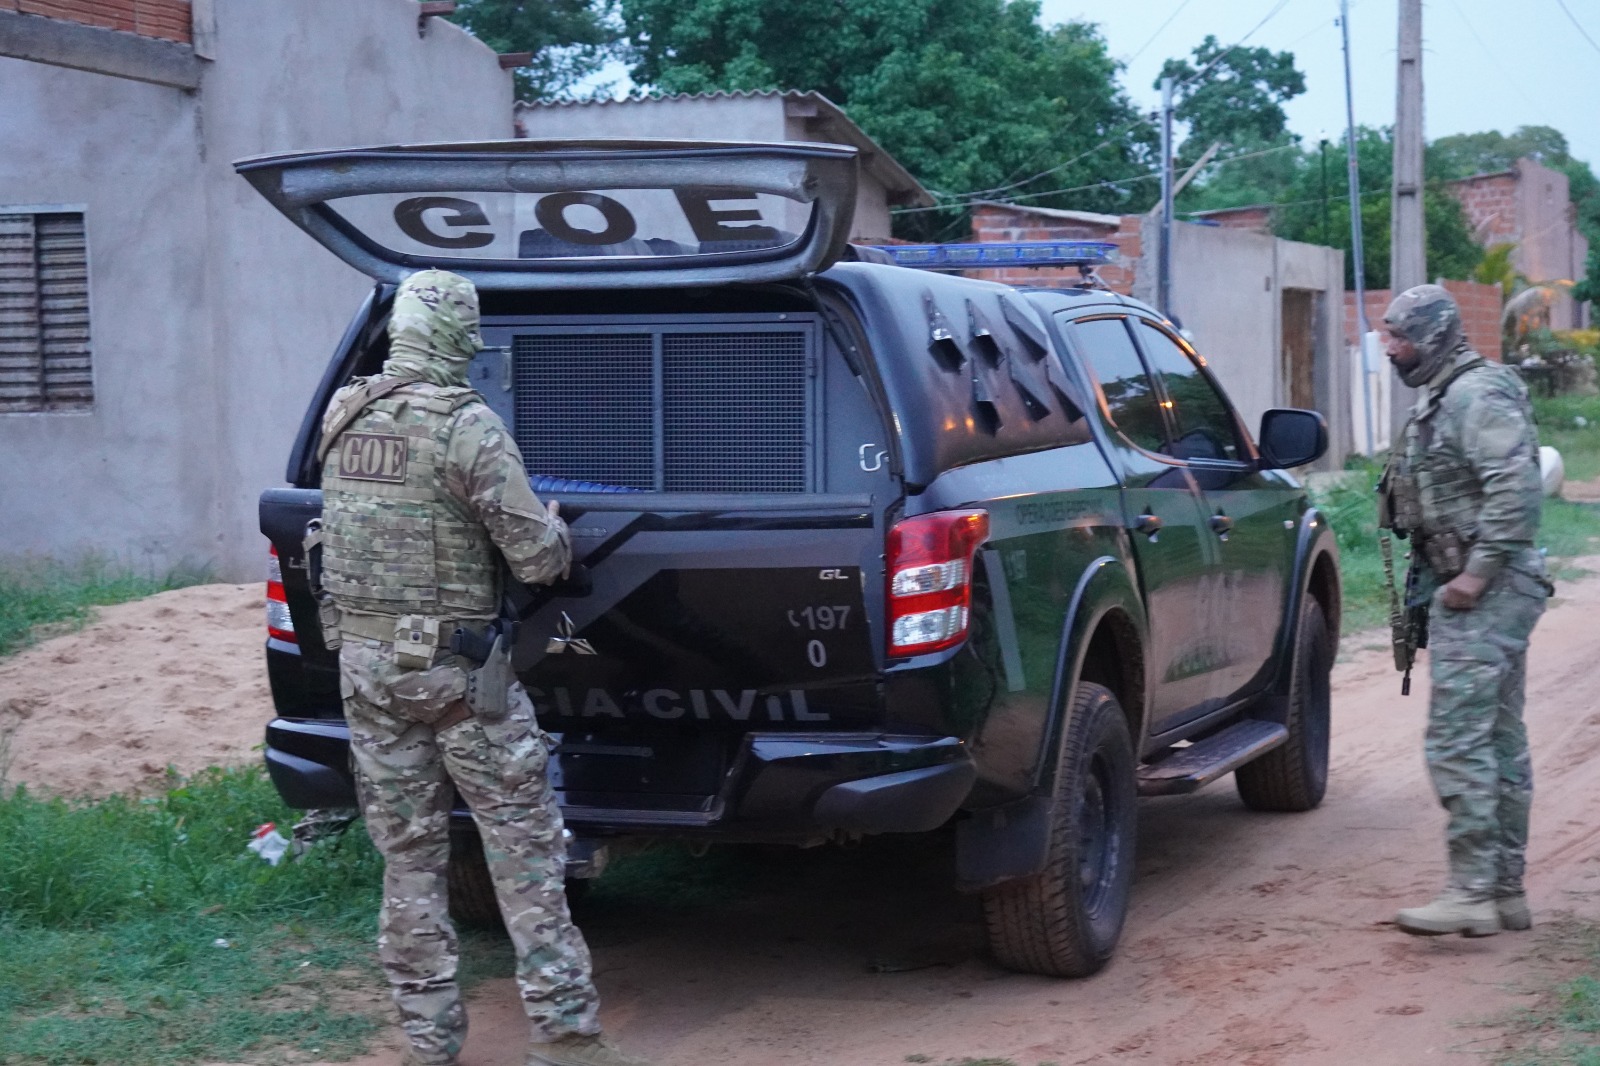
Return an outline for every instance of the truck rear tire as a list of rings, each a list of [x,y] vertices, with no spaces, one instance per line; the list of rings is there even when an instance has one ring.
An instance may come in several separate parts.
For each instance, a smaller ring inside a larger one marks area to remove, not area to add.
[[[454,922],[464,927],[479,929],[496,929],[502,925],[502,918],[480,838],[475,829],[472,833],[453,832],[447,874],[449,912]]]
[[[1067,718],[1055,789],[1055,818],[1051,827],[1045,868],[1040,874],[1005,883],[985,891],[983,899],[990,949],[997,962],[1011,970],[1060,977],[1084,977],[1099,971],[1113,954],[1125,919],[1133,876],[1136,829],[1136,769],[1133,747],[1124,713],[1115,696],[1103,686],[1085,682],[1078,685]]]
[[[1254,810],[1272,812],[1304,812],[1318,807],[1326,792],[1329,760],[1332,648],[1325,614],[1320,603],[1308,595],[1302,608],[1285,705],[1284,723],[1289,731],[1288,741],[1235,771],[1236,787],[1244,804]]]

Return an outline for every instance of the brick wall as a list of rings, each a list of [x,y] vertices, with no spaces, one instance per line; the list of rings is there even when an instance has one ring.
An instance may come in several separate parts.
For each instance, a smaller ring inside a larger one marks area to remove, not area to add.
[[[1142,252],[1141,215],[1123,215],[1116,226],[1086,221],[1054,218],[1030,211],[1013,209],[998,205],[981,205],[973,211],[973,238],[974,242],[1001,242],[1035,240],[1089,240],[1116,243],[1119,249],[1114,262],[1098,269],[1098,276],[1111,289],[1125,295],[1131,294],[1138,262]],[[1042,267],[982,272],[979,276],[1007,284],[1032,287],[1065,288],[1076,284],[1080,278],[1077,269],[1065,267]]]
[[[1455,298],[1460,307],[1467,339],[1473,348],[1486,358],[1496,361],[1501,359],[1501,342],[1500,319],[1502,304],[1501,290],[1495,285],[1462,281],[1446,280],[1443,285]],[[1386,290],[1369,290],[1365,293],[1369,326],[1375,330],[1381,327],[1382,317],[1393,297],[1392,291]],[[1347,342],[1353,345],[1359,329],[1354,292],[1345,292]]]
[[[1234,228],[1269,234],[1272,229],[1272,207],[1267,205],[1252,205],[1243,207],[1200,212],[1194,213],[1193,218],[1208,223],[1213,223],[1224,228]]]
[[[1513,171],[1471,177],[1448,183],[1443,187],[1461,203],[1478,242],[1486,246],[1501,243],[1515,243],[1520,239],[1517,204],[1517,176]]]
[[[0,0],[0,10],[32,14],[183,43],[191,43],[191,5],[189,0]]]

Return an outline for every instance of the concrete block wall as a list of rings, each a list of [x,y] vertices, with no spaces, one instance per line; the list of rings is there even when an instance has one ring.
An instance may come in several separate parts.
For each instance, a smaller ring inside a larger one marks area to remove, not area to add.
[[[1461,309],[1464,327],[1469,344],[1484,357],[1496,361],[1502,359],[1500,318],[1503,301],[1501,291],[1497,285],[1446,279],[1443,284],[1456,300]],[[1380,329],[1384,312],[1395,295],[1388,289],[1365,291],[1369,328]],[[1345,292],[1346,339],[1348,344],[1355,345],[1359,328],[1354,292]]]
[[[190,0],[0,0],[0,10],[48,17],[95,27],[115,30],[187,44],[192,41],[192,13]]]

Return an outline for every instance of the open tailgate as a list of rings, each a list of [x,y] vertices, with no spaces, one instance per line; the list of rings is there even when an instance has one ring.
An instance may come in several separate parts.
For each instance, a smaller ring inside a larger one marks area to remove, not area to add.
[[[417,269],[440,268],[463,274],[483,289],[551,289],[652,287],[784,280],[826,269],[845,249],[855,205],[857,150],[849,146],[803,142],[517,141],[354,148],[258,156],[235,162],[236,170],[282,213],[347,263],[380,281],[397,282]]]

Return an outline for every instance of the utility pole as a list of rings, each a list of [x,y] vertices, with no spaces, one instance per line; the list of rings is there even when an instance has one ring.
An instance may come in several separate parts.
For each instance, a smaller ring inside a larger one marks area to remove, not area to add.
[[[1423,197],[1422,0],[1399,0],[1397,99],[1394,131],[1391,236],[1391,288],[1396,293],[1427,282]]]
[[[1323,245],[1331,244],[1331,228],[1329,220],[1328,203],[1327,150],[1329,142],[1324,135],[1319,142],[1319,153],[1321,184],[1321,209],[1320,240]]]
[[[1348,182],[1352,235],[1352,270],[1359,333],[1358,346],[1365,417],[1365,453],[1371,455],[1376,452],[1374,426],[1375,417],[1371,379],[1374,368],[1368,366],[1366,337],[1370,329],[1366,312],[1365,299],[1361,204],[1350,56],[1349,21],[1349,0],[1340,0],[1340,24],[1342,32],[1347,114],[1347,135],[1346,139]]]
[[[1391,291],[1396,294],[1427,282],[1423,189],[1422,0],[1398,0],[1397,94],[1394,132],[1390,275]],[[1391,392],[1390,430],[1397,436],[1401,431],[1416,392],[1397,380]]]
[[[1160,243],[1158,261],[1158,307],[1169,319],[1172,315],[1171,249],[1174,206],[1173,175],[1173,109],[1174,79],[1169,76],[1161,79],[1162,104],[1161,145],[1161,200]]]

